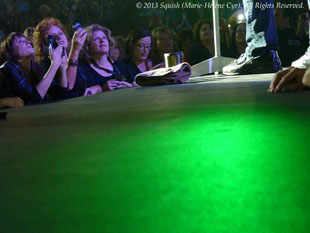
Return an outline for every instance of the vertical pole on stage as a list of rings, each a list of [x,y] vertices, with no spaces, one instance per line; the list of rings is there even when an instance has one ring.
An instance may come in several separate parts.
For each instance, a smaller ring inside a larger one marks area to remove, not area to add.
[[[227,65],[233,61],[234,60],[233,58],[223,57],[221,56],[220,41],[220,35],[219,14],[218,0],[212,0],[213,11],[213,21],[214,39],[214,43],[215,55],[214,57],[204,61],[192,66],[192,77],[205,75],[210,74],[212,73],[217,74],[222,71],[223,67]]]
[[[214,43],[215,53],[215,57],[220,57],[221,55],[220,45],[220,41],[219,28],[220,28],[219,21],[219,11],[217,3],[218,5],[218,0],[212,0],[212,2],[213,10],[212,8],[213,14],[213,25],[214,31],[213,29],[214,35]]]

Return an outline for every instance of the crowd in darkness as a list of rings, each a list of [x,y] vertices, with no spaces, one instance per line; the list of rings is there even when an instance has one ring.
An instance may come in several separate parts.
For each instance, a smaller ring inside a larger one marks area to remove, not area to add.
[[[137,1],[123,0],[57,0],[49,1],[5,0],[0,3],[1,10],[0,15],[1,62],[0,83],[0,107],[13,107],[42,102],[58,100],[86,95],[91,95],[107,91],[131,87],[136,85],[134,78],[136,74],[161,67],[164,61],[164,53],[183,51],[185,61],[193,65],[214,56],[212,9],[140,9],[135,6]],[[303,9],[274,9],[278,33],[279,47],[279,54],[283,66],[290,66],[291,62],[300,57],[309,46],[309,13],[306,2]],[[220,9],[220,25],[221,49],[224,56],[237,58],[244,52],[246,45],[246,30],[244,18],[242,18],[243,9],[239,8],[234,11],[230,9]],[[49,35],[55,36],[58,47],[50,46]],[[71,26],[77,22],[82,26],[75,29]],[[241,1],[237,0],[231,2],[238,3],[242,6]],[[164,1],[168,4],[174,1]]]

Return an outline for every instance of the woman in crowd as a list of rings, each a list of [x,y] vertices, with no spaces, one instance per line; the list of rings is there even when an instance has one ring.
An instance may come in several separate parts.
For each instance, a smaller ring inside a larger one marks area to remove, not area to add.
[[[244,21],[239,21],[234,27],[232,31],[231,42],[230,48],[231,50],[232,56],[235,58],[239,58],[241,54],[243,54],[247,45],[246,40],[246,26]]]
[[[191,65],[193,65],[203,61],[210,58],[214,56],[215,53],[214,50],[213,29],[212,22],[208,20],[201,20],[197,22],[197,23],[194,27],[193,31],[194,35],[194,39],[195,45],[192,50],[190,56],[189,61]]]
[[[63,60],[67,61],[67,53],[70,49],[69,38],[66,32],[62,23],[58,19],[54,18],[44,18],[36,27],[33,36],[33,40],[35,51],[35,59],[40,65],[45,73],[50,65],[50,61],[48,57],[48,49],[50,46],[51,41],[47,38],[50,36],[54,36],[56,39],[56,45],[52,45],[55,46],[62,47],[62,56]],[[82,94],[80,93],[72,93],[74,92],[69,93],[67,90],[57,96],[58,99],[62,99],[79,96]],[[67,78],[66,66],[65,69],[59,68],[56,73],[55,81],[53,83],[63,77]]]
[[[67,53],[70,48],[69,42],[69,38],[63,26],[60,21],[54,18],[44,18],[36,27],[35,31],[33,35],[35,52],[35,58],[37,62],[39,62],[43,70],[47,70],[51,61],[48,58],[48,48],[50,44],[50,42],[48,38],[48,36],[55,36],[56,38],[57,44],[64,48],[63,55],[66,60],[67,56]],[[56,74],[59,75],[59,73]]]
[[[193,48],[191,52],[189,61],[191,65],[193,65],[208,59],[214,56],[215,54],[213,31],[213,25],[211,21],[207,20],[199,20],[193,28],[195,46]],[[224,36],[221,41],[221,54],[230,58],[231,54],[227,47],[227,41],[229,41],[229,39],[226,32],[227,31],[226,29],[221,31]],[[223,28],[227,28],[225,21],[222,20]]]
[[[152,62],[153,66],[155,66],[159,64],[164,62],[164,53],[167,53],[176,52],[176,40],[175,42],[176,36],[174,32],[174,31],[167,27],[157,27],[159,28],[155,28],[152,32],[152,50],[153,48],[152,55]]]
[[[84,44],[83,49],[81,56],[82,58],[77,68],[77,74],[75,79],[69,79],[69,86],[73,86],[76,88],[78,80],[86,79],[88,88],[85,90],[86,94],[90,95],[98,93],[104,91],[109,91],[121,88],[131,87],[132,85],[125,81],[119,70],[114,64],[110,57],[109,51],[110,47],[113,43],[111,39],[111,33],[109,29],[101,26],[98,24],[94,24],[86,28],[87,35],[86,40]]]
[[[48,91],[54,96],[54,94],[58,93],[67,88],[67,81],[66,76],[63,76],[52,85],[56,72],[59,68],[65,70],[66,63],[65,59],[61,57],[62,47],[60,46],[54,49],[49,46],[49,53],[50,65],[46,72],[43,72],[38,64],[33,59],[34,50],[30,42],[23,34],[14,32],[9,34],[2,44],[3,50],[3,54],[7,61],[1,66],[1,72],[3,75],[3,87],[4,91],[8,97],[20,97],[25,104],[30,104],[40,102],[45,99]]]
[[[130,32],[127,38],[125,50],[127,55],[127,58],[121,61],[116,61],[116,65],[120,70],[120,71],[124,76],[128,82],[135,84],[134,79],[137,74],[150,70],[152,67],[152,62],[150,58],[151,44],[151,35],[149,31],[144,29],[135,29]]]

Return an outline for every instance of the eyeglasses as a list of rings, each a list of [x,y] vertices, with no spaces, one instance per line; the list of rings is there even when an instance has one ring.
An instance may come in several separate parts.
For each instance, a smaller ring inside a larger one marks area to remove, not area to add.
[[[140,45],[136,45],[140,50],[147,49],[145,50],[150,50],[151,49],[151,45],[146,45],[142,44]]]

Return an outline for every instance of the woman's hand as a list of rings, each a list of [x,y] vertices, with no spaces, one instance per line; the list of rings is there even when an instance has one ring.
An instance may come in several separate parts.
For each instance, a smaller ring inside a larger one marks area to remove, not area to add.
[[[153,66],[151,70],[159,69],[160,68],[165,68],[165,62],[161,62],[163,63],[160,63],[156,65],[154,67]]]
[[[58,66],[60,65],[62,61],[62,57],[61,57],[63,49],[62,48],[64,47],[60,46],[57,46],[54,50],[51,45],[50,47],[49,45],[49,57],[51,61],[51,64],[54,64]]]
[[[116,81],[115,84],[117,85],[116,89],[124,88],[128,88],[134,86],[132,84],[125,81]]]
[[[132,84],[129,83],[125,81],[118,81],[114,79],[110,79],[112,80],[108,80],[103,87],[103,90],[101,91],[112,91],[118,89],[132,87]]]
[[[72,52],[75,53],[79,53],[82,48],[87,36],[87,32],[82,28],[79,28],[74,34],[72,40]]]
[[[97,94],[98,93],[102,92],[102,88],[98,85],[94,85],[96,86],[92,86],[88,88],[87,87],[84,93],[84,96],[88,96]]]

